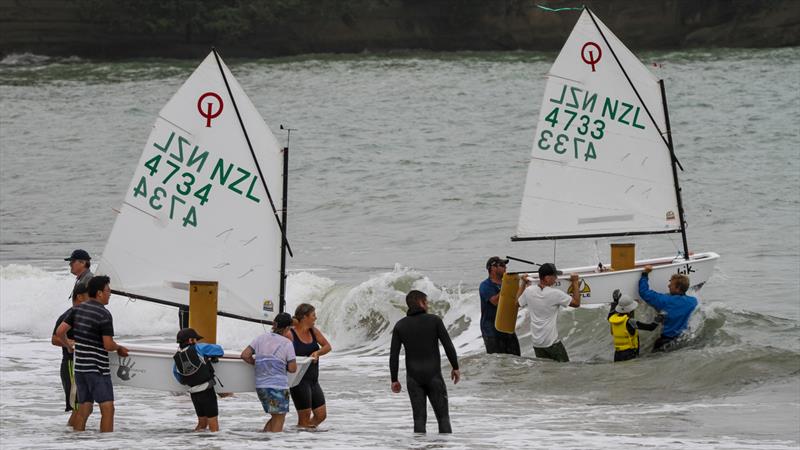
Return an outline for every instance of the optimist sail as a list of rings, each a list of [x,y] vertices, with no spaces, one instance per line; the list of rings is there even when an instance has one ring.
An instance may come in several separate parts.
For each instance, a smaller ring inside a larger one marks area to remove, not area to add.
[[[280,267],[282,232],[267,192],[275,199],[281,199],[283,188],[283,157],[278,142],[234,77],[216,53],[212,51],[161,111],[149,136],[100,261],[98,272],[110,275],[115,290],[185,305],[189,302],[188,283],[193,280],[219,281],[218,311],[251,319],[264,320],[278,308],[281,278]]]
[[[595,15],[585,8],[549,72],[533,145],[515,240],[556,239],[678,232],[682,231],[672,157],[666,134],[667,124],[660,82]]]

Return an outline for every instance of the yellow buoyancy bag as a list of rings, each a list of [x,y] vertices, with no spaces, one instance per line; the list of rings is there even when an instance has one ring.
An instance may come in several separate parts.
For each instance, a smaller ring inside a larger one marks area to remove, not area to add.
[[[622,314],[616,313],[608,318],[610,325],[614,343],[615,351],[621,351],[639,348],[638,330],[634,331],[633,335],[629,334],[626,324],[630,316]]]
[[[495,321],[495,328],[499,331],[505,333],[514,333],[516,324],[518,309],[517,298],[517,294],[519,286],[519,276],[515,274],[504,274],[503,276]]]

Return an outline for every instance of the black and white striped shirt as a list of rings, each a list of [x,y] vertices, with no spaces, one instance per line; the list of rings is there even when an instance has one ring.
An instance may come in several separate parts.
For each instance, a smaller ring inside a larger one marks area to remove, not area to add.
[[[74,308],[64,321],[71,326],[74,332],[75,343],[74,362],[74,372],[79,373],[94,372],[103,375],[110,375],[108,353],[103,346],[103,336],[114,336],[112,314],[99,302],[95,299],[90,299]]]

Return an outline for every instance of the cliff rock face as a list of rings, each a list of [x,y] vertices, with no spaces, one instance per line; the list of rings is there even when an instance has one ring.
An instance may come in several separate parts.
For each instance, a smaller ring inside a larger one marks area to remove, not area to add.
[[[588,6],[625,42],[633,48],[754,47],[794,46],[800,44],[800,0],[585,0],[581,2],[516,0],[144,0],[0,0],[0,54],[28,52],[49,55],[74,55],[103,58],[121,58],[147,56],[194,57],[205,55],[213,44],[223,48],[226,55],[260,57],[309,53],[380,51],[399,49],[424,49],[438,51],[469,50],[558,50],[577,19],[579,11],[552,12],[539,8],[537,4],[558,8]]]

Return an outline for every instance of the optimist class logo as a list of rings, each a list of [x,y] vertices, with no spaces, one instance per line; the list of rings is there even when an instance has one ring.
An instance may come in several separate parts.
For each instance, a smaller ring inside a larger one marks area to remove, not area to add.
[[[602,56],[602,51],[599,45],[593,42],[586,42],[583,46],[581,50],[581,57],[584,63],[592,66],[592,72],[596,72],[595,66],[600,60]],[[596,57],[594,51],[596,51]]]
[[[223,102],[220,96],[214,92],[207,92],[200,96],[198,100],[197,107],[199,112],[202,117],[206,118],[206,127],[211,127],[211,120],[219,116],[223,109]],[[203,106],[203,102],[208,98],[212,98],[216,100],[216,102],[209,101],[205,104],[206,108],[204,111]],[[215,102],[218,106],[218,109],[214,110]]]

